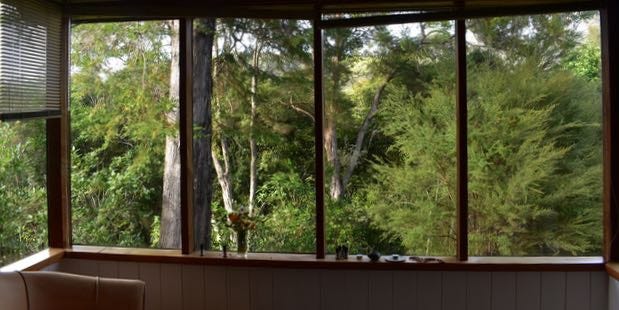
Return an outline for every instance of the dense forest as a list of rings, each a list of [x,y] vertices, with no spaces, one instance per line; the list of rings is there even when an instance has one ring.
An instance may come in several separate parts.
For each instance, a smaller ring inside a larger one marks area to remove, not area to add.
[[[563,14],[467,20],[469,209],[470,255],[600,255],[602,242],[602,151],[599,31],[594,13]],[[453,21],[385,26],[329,29],[324,32],[324,135],[327,247],[331,254],[339,244],[348,244],[352,253],[379,252],[451,256],[455,254],[456,196],[455,42]],[[198,19],[194,31],[194,162],[198,241],[213,249],[235,248],[238,217],[248,220],[250,252],[314,252],[315,176],[312,27],[308,21],[244,19]],[[71,77],[71,175],[73,243],[138,247],[179,247],[178,58],[178,24],[172,20],[75,25],[72,30]],[[46,246],[44,122],[38,121],[0,123],[0,265]]]

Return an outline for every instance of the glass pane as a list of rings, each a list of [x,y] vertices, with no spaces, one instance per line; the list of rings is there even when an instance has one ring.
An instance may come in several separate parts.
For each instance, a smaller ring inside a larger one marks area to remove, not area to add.
[[[468,21],[468,96],[469,216],[469,247],[471,256],[541,256],[602,255],[602,145],[599,22],[597,14],[585,12],[579,13],[493,18]]]
[[[180,181],[178,133],[178,24],[174,21],[138,22],[83,24],[72,28],[71,102],[72,160],[71,176],[73,241],[77,244],[173,248],[180,248]]]
[[[194,153],[196,180],[195,187],[196,245],[209,245],[212,250],[222,250],[224,246],[233,251],[238,248],[238,236],[248,232],[249,252],[315,252],[315,246],[315,174],[312,36],[311,24],[307,21],[288,20],[234,19],[197,19],[195,23],[194,51],[195,55],[194,74]]]
[[[379,27],[330,29],[325,32],[324,50],[325,124],[325,155],[327,210],[327,240],[328,252],[333,253],[338,245],[347,245],[350,253],[368,253],[375,250],[384,254],[398,253],[412,255],[453,256],[455,252],[455,167],[455,99],[454,30],[452,22],[420,23]]]
[[[0,122],[0,267],[46,248],[48,243],[47,222],[46,159],[46,137],[45,120],[31,120],[5,123]]]

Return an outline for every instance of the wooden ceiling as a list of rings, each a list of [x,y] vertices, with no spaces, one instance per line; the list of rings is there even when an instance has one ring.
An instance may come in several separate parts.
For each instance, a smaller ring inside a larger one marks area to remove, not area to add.
[[[451,0],[413,0],[409,1],[399,0],[287,0],[50,0],[63,4],[70,15],[74,16],[74,20],[91,20],[119,17],[153,17],[209,16],[232,17],[238,16],[253,17],[269,17],[314,18],[316,13],[367,12],[403,11],[450,11],[491,10],[498,9],[497,13],[509,15],[509,9],[518,12],[541,12],[564,11],[572,9],[593,9],[601,7],[604,1],[615,1],[613,0]]]

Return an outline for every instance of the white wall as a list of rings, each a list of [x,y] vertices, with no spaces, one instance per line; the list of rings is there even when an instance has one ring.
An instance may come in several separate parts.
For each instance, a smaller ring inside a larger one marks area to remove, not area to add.
[[[609,277],[609,310],[619,309],[619,281],[611,277]]]
[[[80,260],[75,259],[65,259],[46,269],[89,275],[125,278],[139,278],[147,283],[147,310],[185,309],[232,310],[266,309],[283,310],[325,310],[329,309],[380,310],[488,310],[596,310],[619,309],[619,281],[610,282],[606,272],[470,272],[330,270],[270,268],[247,268],[212,266]],[[609,287],[613,292],[609,308]]]

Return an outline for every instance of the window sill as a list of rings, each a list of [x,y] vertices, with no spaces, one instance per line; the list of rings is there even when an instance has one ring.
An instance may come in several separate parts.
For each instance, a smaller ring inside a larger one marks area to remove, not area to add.
[[[237,258],[234,252],[229,253],[228,258],[223,258],[221,252],[205,252],[203,257],[198,252],[188,255],[181,254],[180,250],[169,250],[82,246],[74,246],[70,249],[65,250],[64,258],[99,260],[149,262],[187,264],[216,265],[248,267],[258,267],[328,269],[409,270],[464,271],[605,271],[605,265],[602,257],[470,257],[468,261],[461,262],[452,257],[440,257],[445,263],[417,263],[410,261],[399,263],[386,262],[382,259],[378,262],[373,263],[366,257],[358,261],[354,255],[347,260],[336,260],[332,254],[323,259],[316,259],[313,254],[248,253],[248,258]]]
[[[65,249],[51,248],[39,252],[8,265],[0,268],[0,272],[21,271],[35,271],[40,270],[50,265],[60,261],[64,257]]]
[[[616,280],[619,280],[619,262],[610,262],[605,265],[606,269],[607,272],[609,276]]]

